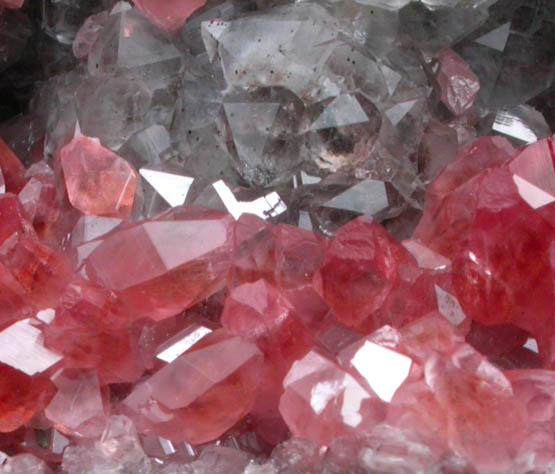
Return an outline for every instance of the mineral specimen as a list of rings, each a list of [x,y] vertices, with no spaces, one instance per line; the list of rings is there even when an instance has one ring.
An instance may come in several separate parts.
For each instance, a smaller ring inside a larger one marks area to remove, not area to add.
[[[342,1],[205,0],[43,0],[39,2],[0,1],[0,473],[272,474],[327,473],[547,474],[555,471],[555,146],[552,88],[555,61],[552,45],[554,14],[548,3],[519,0],[349,0]]]

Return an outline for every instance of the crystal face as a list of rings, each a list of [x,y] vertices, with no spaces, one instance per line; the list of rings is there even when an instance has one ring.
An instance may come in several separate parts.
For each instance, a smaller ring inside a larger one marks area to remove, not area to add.
[[[523,0],[365,0],[332,1],[248,0],[44,0],[38,1],[0,0],[0,473],[277,474],[314,473],[546,474],[555,471],[555,176],[553,12],[546,3]]]

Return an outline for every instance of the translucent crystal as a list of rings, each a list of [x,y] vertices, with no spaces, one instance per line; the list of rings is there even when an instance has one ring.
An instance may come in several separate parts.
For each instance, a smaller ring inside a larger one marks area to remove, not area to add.
[[[378,213],[388,207],[389,203],[386,190],[385,185],[382,181],[370,180],[365,180],[340,194],[324,204],[327,207],[343,209],[362,214],[373,215]]]
[[[133,206],[138,175],[136,171],[123,159],[96,141],[84,135],[73,140],[61,150],[61,161],[69,199],[73,206],[87,215],[121,218],[129,216]]]
[[[190,177],[149,169],[143,168],[138,171],[142,177],[158,192],[171,207],[179,206],[184,204],[190,187],[194,179]]]
[[[99,138],[103,144],[113,149],[117,149],[134,133],[144,126],[140,123],[151,105],[152,93],[143,81],[135,77],[92,78],[83,81],[76,92],[77,110],[78,117],[82,132],[87,136]]]
[[[148,474],[152,472],[150,460],[146,458],[134,427],[130,420],[123,416],[114,416],[110,419],[100,440],[95,442],[93,446],[72,446],[65,449],[63,455],[62,469],[77,474],[90,474],[128,471],[140,474]]]

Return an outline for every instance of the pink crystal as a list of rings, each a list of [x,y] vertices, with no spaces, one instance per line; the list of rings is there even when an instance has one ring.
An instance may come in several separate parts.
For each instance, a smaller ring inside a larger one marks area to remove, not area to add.
[[[461,345],[446,358],[435,356],[430,357],[425,366],[425,379],[440,404],[447,414],[448,437],[450,445],[454,450],[461,453],[479,469],[485,472],[505,472],[509,469],[526,435],[527,419],[523,404],[513,397],[511,384],[502,373],[467,345]]]
[[[134,0],[135,4],[147,18],[151,22],[158,27],[167,31],[172,32],[180,28],[191,14],[206,3],[206,0],[168,0],[161,2],[154,0]]]
[[[343,226],[336,234],[326,251],[323,263],[314,280],[315,287],[324,300],[329,304],[338,320],[348,326],[357,327],[385,302],[400,274],[414,262],[407,250],[392,238],[383,227],[369,217],[360,217]]]
[[[45,416],[56,425],[57,429],[67,434],[90,437],[99,436],[102,432],[106,423],[107,415],[103,398],[97,374],[94,370],[85,370],[63,369],[54,374],[51,379],[57,388],[56,394],[45,409]]]
[[[324,256],[325,248],[325,241],[313,233],[308,231],[284,224],[279,224],[273,228],[273,233],[276,238],[275,253],[276,275],[276,280],[279,285],[284,288],[297,288],[310,283],[314,274],[320,266]]]
[[[276,239],[271,227],[265,221],[251,214],[242,214],[236,222],[233,243],[233,266],[229,279],[228,286],[232,287],[248,282],[254,282],[262,277],[270,283],[275,283],[276,274],[275,269],[276,264],[275,261]]]
[[[244,416],[250,409],[254,403],[259,382],[259,371],[262,355],[255,345],[220,330],[205,337],[189,350],[146,380],[136,386],[129,396],[123,401],[122,409],[133,419],[141,432],[148,435],[156,434],[176,442],[186,441],[192,444],[200,444],[216,439]]]
[[[257,425],[256,430],[263,438],[273,443],[283,440],[285,429],[280,431],[278,427],[282,424],[278,411],[278,404],[282,389],[283,380],[292,363],[306,354],[310,349],[312,342],[308,331],[304,328],[290,305],[277,289],[261,279],[253,283],[247,283],[234,288],[226,300],[221,317],[221,322],[228,332],[256,342],[259,348],[263,351],[265,356],[260,393],[251,413]]]
[[[305,357],[294,363],[284,381],[284,392],[281,398],[279,407],[281,415],[294,435],[315,441],[323,445],[329,444],[333,439],[345,437],[352,438],[369,434],[379,421],[385,417],[384,406],[377,396],[366,389],[351,375],[329,358],[315,351],[311,351]]]
[[[437,76],[441,89],[441,100],[448,108],[452,113],[458,116],[463,114],[472,106],[480,88],[480,83],[478,78],[463,59],[451,49],[446,49],[441,54],[439,58],[439,68]]]
[[[84,213],[90,215],[124,218],[129,216],[133,206],[138,176],[137,172],[125,160],[101,145],[98,141],[85,136],[79,136],[63,147],[60,153],[60,158],[69,199],[72,205]]]
[[[56,351],[64,356],[65,368],[97,369],[101,383],[134,382],[140,377],[144,369],[138,343],[139,335],[131,331],[129,326],[134,317],[123,308],[121,302],[113,292],[83,281],[76,281],[69,285],[56,308],[54,320],[44,328],[46,346]]]
[[[230,258],[233,229],[233,218],[227,214],[202,208],[184,206],[176,208],[152,220],[139,223],[113,232],[104,238],[88,257],[85,266],[88,277],[116,292],[137,317],[143,316],[158,320],[172,316],[213,294],[223,287],[231,263]]]
[[[22,7],[24,2],[24,0],[0,0],[0,7],[5,7],[11,9],[18,9]]]

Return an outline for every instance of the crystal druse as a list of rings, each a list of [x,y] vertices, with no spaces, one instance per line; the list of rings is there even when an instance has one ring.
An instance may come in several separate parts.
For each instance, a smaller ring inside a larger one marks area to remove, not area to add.
[[[554,131],[555,5],[548,0],[132,0],[0,0],[0,473],[118,474],[363,474],[543,474],[555,472],[555,138]]]

